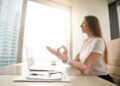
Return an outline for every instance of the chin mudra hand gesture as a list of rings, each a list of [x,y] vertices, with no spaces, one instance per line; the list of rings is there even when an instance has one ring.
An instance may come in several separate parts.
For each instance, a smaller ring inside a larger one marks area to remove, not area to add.
[[[50,52],[60,59],[64,62],[65,62],[69,59],[68,58],[67,56],[68,52],[65,46],[60,46],[62,47],[57,48],[57,50],[54,49],[48,46],[45,48],[47,48],[49,52]],[[62,53],[61,50],[64,49],[64,51]]]

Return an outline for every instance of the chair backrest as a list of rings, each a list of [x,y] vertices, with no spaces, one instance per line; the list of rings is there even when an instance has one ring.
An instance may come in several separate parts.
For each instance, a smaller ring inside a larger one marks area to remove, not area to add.
[[[108,60],[108,64],[107,67],[109,72],[113,79],[116,84],[120,85],[120,38],[116,39],[106,42],[109,56]]]

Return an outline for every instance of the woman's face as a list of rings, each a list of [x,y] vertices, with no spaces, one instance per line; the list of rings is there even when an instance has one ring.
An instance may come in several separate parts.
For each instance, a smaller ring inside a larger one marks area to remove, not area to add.
[[[86,20],[87,19],[84,19],[82,24],[81,25],[82,32],[88,34],[90,33],[90,29]]]

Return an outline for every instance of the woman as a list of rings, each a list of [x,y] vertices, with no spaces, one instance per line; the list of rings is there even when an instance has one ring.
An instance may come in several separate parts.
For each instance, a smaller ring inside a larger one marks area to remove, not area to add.
[[[79,70],[84,74],[89,75],[95,75],[99,77],[109,81],[112,82],[113,82],[113,81],[108,72],[107,68],[105,64],[107,64],[107,55],[108,55],[106,46],[102,35],[100,26],[99,21],[95,16],[86,16],[84,19],[82,24],[81,25],[82,32],[86,34],[87,36],[87,38],[83,43],[79,53],[76,56],[74,60],[71,59],[67,57],[68,52],[66,48],[64,47],[66,46],[62,46],[56,50],[52,49],[51,47],[47,47],[48,50],[53,54],[63,61],[65,63],[70,65],[75,68]],[[65,52],[60,52],[60,51],[63,47],[64,51]]]

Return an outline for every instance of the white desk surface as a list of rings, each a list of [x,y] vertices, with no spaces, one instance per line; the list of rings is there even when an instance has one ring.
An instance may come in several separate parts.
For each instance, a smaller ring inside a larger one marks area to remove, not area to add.
[[[67,67],[64,69],[63,67],[63,71],[71,81],[72,82],[14,82],[13,80],[21,75],[26,74],[24,73],[28,73],[28,69],[27,71],[26,68],[20,64],[21,65],[15,65],[9,66],[2,68],[0,68],[1,69],[0,72],[0,86],[118,86],[114,84],[100,78],[96,76],[87,76],[81,75],[81,73],[73,68],[69,67]]]
[[[70,78],[71,82],[15,82],[12,80],[18,77],[18,75],[0,75],[0,86],[118,86],[109,82],[99,78],[95,76],[67,76]]]

